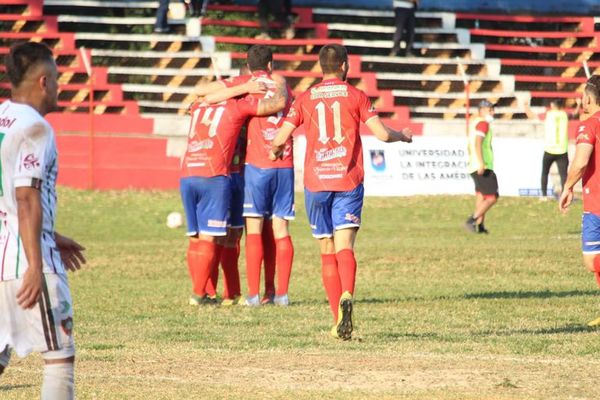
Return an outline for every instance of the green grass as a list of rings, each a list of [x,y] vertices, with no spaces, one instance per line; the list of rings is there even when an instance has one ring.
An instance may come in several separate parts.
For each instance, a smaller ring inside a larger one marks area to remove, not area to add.
[[[593,277],[583,269],[580,257],[580,203],[576,203],[568,216],[559,215],[555,202],[542,203],[534,199],[501,198],[486,221],[490,236],[468,234],[460,227],[472,208],[473,197],[367,198],[356,250],[358,266],[355,340],[341,343],[328,337],[331,319],[321,284],[319,250],[308,228],[301,198],[297,199],[298,219],[291,224],[296,253],[290,292],[290,308],[196,308],[186,305],[190,289],[185,262],[186,241],[183,229],[169,230],[164,224],[168,212],[182,209],[177,192],[87,192],[61,189],[58,229],[87,246],[88,266],[70,278],[75,304],[75,328],[78,351],[77,388],[79,399],[399,399],[539,399],[596,398],[594,390],[600,350],[600,334],[584,324],[599,314],[600,297]],[[15,358],[0,381],[0,399],[30,399],[38,396],[42,368],[38,355],[21,360]]]

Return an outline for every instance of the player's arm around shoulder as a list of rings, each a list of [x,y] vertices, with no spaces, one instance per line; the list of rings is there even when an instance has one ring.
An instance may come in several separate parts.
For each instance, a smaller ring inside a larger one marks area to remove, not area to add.
[[[401,141],[402,142],[411,143],[413,134],[412,130],[408,127],[401,130],[402,131],[397,131],[385,125],[378,116],[373,116],[366,121],[367,126],[371,131],[375,137],[384,142],[389,143]]]
[[[203,102],[209,104],[216,104],[230,99],[248,94],[264,94],[267,89],[265,84],[254,78],[238,85],[223,88],[206,95],[202,97]]]
[[[273,97],[269,98],[264,98],[259,101],[257,115],[260,116],[265,116],[274,114],[285,109],[286,105],[288,101],[288,97],[287,84],[284,78],[279,75],[275,74],[271,76],[275,84],[275,93]]]

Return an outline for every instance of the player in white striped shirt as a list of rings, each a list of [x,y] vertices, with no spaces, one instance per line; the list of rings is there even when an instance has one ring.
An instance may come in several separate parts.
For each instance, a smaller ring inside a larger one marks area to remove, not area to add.
[[[29,42],[13,46],[6,60],[7,74],[11,82],[11,99],[0,104],[0,375],[8,364],[12,350],[22,358],[32,352],[40,352],[45,363],[41,399],[74,399],[74,365],[75,351],[72,333],[72,303],[65,270],[77,270],[85,260],[82,254],[83,248],[74,241],[55,232],[57,155],[54,132],[43,116],[57,108],[57,68],[51,51],[45,44]]]

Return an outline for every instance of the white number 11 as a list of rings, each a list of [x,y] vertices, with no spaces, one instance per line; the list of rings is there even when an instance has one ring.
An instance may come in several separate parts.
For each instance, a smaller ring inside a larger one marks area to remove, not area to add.
[[[317,104],[316,109],[318,113],[319,137],[319,141],[323,144],[328,143],[329,139],[327,132],[326,115],[326,104],[322,101]],[[334,134],[333,139],[336,143],[341,144],[345,138],[342,136],[341,121],[341,114],[340,103],[336,100],[331,106],[333,113]]]

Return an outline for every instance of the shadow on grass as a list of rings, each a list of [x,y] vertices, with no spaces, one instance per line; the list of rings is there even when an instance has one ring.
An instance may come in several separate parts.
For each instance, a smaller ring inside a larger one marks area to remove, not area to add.
[[[524,335],[541,335],[564,334],[570,334],[587,333],[597,331],[597,328],[589,327],[585,325],[575,324],[570,324],[564,326],[548,328],[530,329],[498,330],[500,331],[488,331],[473,333],[473,336],[501,336]]]
[[[33,387],[33,385],[27,384],[29,385],[22,384],[20,385],[13,385],[1,386],[0,384],[0,392],[6,392],[18,389],[25,389]]]
[[[553,291],[546,290],[542,291],[510,291],[488,292],[465,294],[461,296],[466,299],[521,299],[538,298],[542,299],[549,298],[558,298],[584,296],[596,296],[600,295],[600,291],[596,290],[590,290],[584,291],[580,290],[564,291],[555,292]]]

